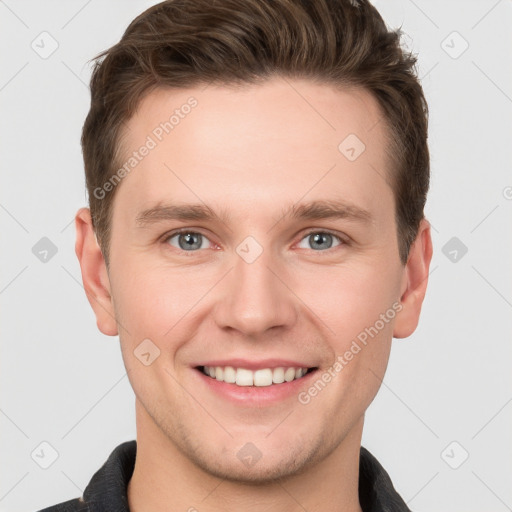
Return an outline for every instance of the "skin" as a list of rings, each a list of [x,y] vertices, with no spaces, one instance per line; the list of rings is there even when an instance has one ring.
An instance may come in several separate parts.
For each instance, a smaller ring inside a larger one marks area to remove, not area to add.
[[[365,411],[375,397],[386,370],[392,338],[408,337],[416,328],[426,289],[432,250],[429,222],[423,220],[405,266],[399,259],[393,192],[384,178],[390,173],[385,127],[376,100],[364,90],[338,90],[304,80],[272,79],[263,84],[240,87],[214,86],[167,91],[159,88],[146,96],[127,125],[123,144],[128,154],[142,145],[154,128],[193,95],[199,104],[119,183],[113,207],[110,267],[108,271],[94,235],[88,208],[81,208],[76,214],[76,252],[80,262],[84,287],[102,333],[112,336],[119,335],[124,363],[136,396],[137,460],[127,493],[131,511],[226,510],[272,511],[361,510],[358,497],[359,454]],[[276,357],[307,361],[325,372],[363,330],[373,324],[396,303],[402,308],[306,406],[294,396],[271,406],[237,405],[208,390],[192,364],[202,360],[238,357],[257,359]],[[136,226],[136,215],[159,202],[202,203],[232,216],[227,221],[163,221],[143,229]],[[281,215],[286,205],[321,199],[339,199],[370,212],[369,223],[351,219],[295,220]],[[201,249],[179,250],[179,237],[169,238],[171,230],[184,227],[203,236]],[[363,141],[367,149],[354,161],[349,161],[337,147],[352,132]],[[146,367],[134,354],[135,348],[147,337],[160,349],[160,356]],[[235,250],[248,235],[253,236],[264,250],[250,265]],[[263,455],[251,468],[241,463],[236,453],[251,441]],[[310,231],[340,234],[314,247]]]

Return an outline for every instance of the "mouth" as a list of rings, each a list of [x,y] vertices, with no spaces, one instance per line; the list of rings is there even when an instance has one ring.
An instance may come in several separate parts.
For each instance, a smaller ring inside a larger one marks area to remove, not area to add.
[[[258,387],[279,386],[294,381],[303,379],[306,376],[316,371],[318,367],[287,367],[265,368],[258,369],[254,371],[246,368],[229,366],[198,366],[194,368],[214,380],[240,387]]]

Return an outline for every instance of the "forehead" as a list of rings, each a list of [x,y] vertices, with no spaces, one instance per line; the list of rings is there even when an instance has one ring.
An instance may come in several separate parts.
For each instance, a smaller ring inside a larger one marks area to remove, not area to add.
[[[305,80],[277,78],[258,85],[230,86],[211,85],[186,89],[155,89],[142,100],[135,114],[126,125],[122,139],[125,164],[134,151],[139,153],[136,163],[123,179],[116,201],[123,210],[133,214],[156,203],[177,200],[184,202],[207,202],[208,206],[225,208],[231,205],[242,213],[256,213],[255,207],[279,206],[284,202],[295,203],[302,197],[309,199],[349,196],[350,202],[368,206],[375,200],[391,194],[386,180],[388,159],[385,126],[378,104],[371,94],[361,89],[343,90]],[[139,152],[144,146],[150,149]]]

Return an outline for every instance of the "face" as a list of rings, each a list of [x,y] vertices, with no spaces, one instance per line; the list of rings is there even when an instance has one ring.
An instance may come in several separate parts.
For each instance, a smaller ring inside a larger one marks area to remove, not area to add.
[[[123,144],[127,161],[138,150],[137,162],[118,185],[113,208],[109,274],[104,281],[107,298],[101,308],[92,300],[102,332],[119,335],[123,357],[138,403],[138,420],[151,427],[162,444],[172,443],[199,468],[225,479],[260,482],[305,471],[331,454],[356,429],[361,429],[363,415],[377,392],[387,364],[393,333],[403,335],[417,319],[418,307],[411,314],[406,302],[414,271],[400,263],[393,194],[385,177],[389,174],[386,133],[376,101],[365,90],[342,91],[303,80],[285,81],[277,78],[262,84],[240,88],[216,87],[153,91],[144,99],[125,129]],[[175,111],[172,127],[164,124]],[[298,368],[309,369],[302,377]]]

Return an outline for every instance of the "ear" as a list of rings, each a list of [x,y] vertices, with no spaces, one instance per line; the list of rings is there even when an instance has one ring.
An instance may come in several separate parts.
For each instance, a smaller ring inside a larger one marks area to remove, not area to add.
[[[95,314],[99,330],[106,335],[114,336],[118,334],[109,279],[104,258],[95,236],[89,208],[80,208],[75,217],[76,238],[75,251],[80,264],[84,288],[88,299]]]
[[[401,288],[401,304],[403,308],[399,313],[396,318],[393,334],[394,338],[404,338],[410,336],[415,330],[418,324],[421,308],[426,292],[429,274],[429,269],[433,251],[431,236],[430,225],[426,219],[423,219],[420,224],[416,238],[410,249],[408,260],[405,266],[404,271]]]

